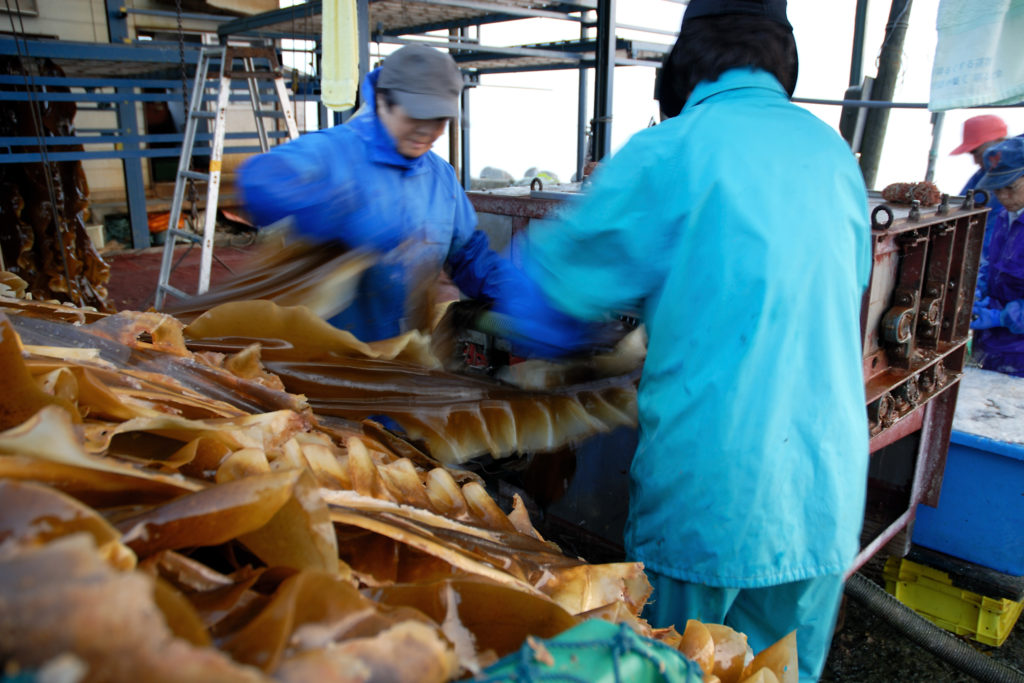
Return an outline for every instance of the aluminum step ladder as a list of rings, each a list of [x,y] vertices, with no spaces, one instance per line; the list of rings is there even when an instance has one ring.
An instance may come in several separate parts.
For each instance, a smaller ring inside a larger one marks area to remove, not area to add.
[[[228,46],[201,48],[188,110],[182,150],[178,165],[168,227],[154,303],[156,310],[162,309],[168,294],[185,300],[191,295],[169,284],[171,272],[177,264],[173,263],[174,250],[179,238],[189,243],[189,252],[196,243],[202,245],[197,295],[208,291],[213,257],[214,238],[226,126],[226,115],[233,79],[246,80],[261,150],[269,151],[269,140],[265,118],[283,119],[290,140],[297,139],[298,131],[284,80],[274,49],[265,47]],[[202,233],[178,228],[187,185],[191,182],[207,182],[206,205]],[[208,174],[191,170],[193,154],[198,130],[207,121],[212,121],[213,131]],[[272,82],[277,107],[262,107],[260,83]],[[219,78],[209,78],[210,67],[219,63]],[[235,60],[242,63],[242,71],[233,70]]]

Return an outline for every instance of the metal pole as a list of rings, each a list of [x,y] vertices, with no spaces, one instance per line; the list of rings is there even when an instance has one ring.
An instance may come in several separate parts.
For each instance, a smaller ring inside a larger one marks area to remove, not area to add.
[[[891,102],[900,69],[902,52],[912,4],[912,0],[893,0],[883,43],[880,53],[878,72],[873,85],[872,100]],[[869,189],[874,187],[889,114],[889,108],[879,108],[868,111],[861,149],[860,165],[866,184]]]
[[[462,130],[461,139],[461,180],[463,187],[467,191],[471,189],[471,182],[472,178],[470,166],[470,87],[465,87],[462,92],[460,99],[461,108],[461,126]]]
[[[119,99],[116,110],[118,127],[126,137],[123,148],[127,154],[122,160],[123,171],[133,248],[140,249],[150,247],[150,237],[146,207],[146,199],[141,156],[137,153],[141,150],[138,141],[139,132],[136,105],[127,98],[133,93],[133,86],[118,86],[115,90],[118,95],[124,95],[125,99]],[[124,44],[129,38],[126,15],[121,11],[122,4],[121,0],[106,0],[107,23],[110,43]]]
[[[932,134],[932,143],[929,150],[927,167],[925,177],[925,181],[933,181],[938,154],[939,145],[945,116],[945,112],[934,112],[931,117],[931,121],[933,129]]]
[[[595,162],[610,154],[611,150],[612,100],[616,42],[615,29],[615,20],[616,0],[598,0],[597,35],[597,42],[595,72],[594,140],[593,151]]]
[[[853,46],[851,60],[850,79],[849,86],[860,86],[863,76],[863,66],[864,44],[866,25],[868,4],[869,0],[857,0],[853,40]]]
[[[583,171],[586,161],[586,157],[588,98],[588,70],[585,66],[578,69],[578,85],[579,89],[578,102],[577,145],[576,172],[575,178],[578,183],[583,181]],[[580,31],[581,40],[585,41],[587,37],[587,27],[583,24]]]

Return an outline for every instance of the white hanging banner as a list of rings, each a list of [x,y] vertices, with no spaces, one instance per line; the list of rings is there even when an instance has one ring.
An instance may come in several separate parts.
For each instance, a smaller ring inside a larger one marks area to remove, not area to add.
[[[322,0],[321,79],[321,98],[323,105],[332,110],[341,111],[347,110],[355,106],[359,74],[359,43],[356,0]]]
[[[940,0],[937,19],[938,39],[932,73],[929,110],[936,111],[995,104],[1015,104],[1024,100],[1024,0]]]

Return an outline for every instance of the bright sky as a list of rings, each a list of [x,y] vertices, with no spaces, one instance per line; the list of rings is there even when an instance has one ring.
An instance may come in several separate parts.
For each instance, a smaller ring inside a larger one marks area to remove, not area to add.
[[[471,170],[476,177],[485,166],[497,166],[520,178],[531,166],[554,172],[562,180],[569,180],[575,169],[578,86],[575,70],[486,76],[470,96]],[[801,61],[796,97],[840,100],[849,82],[855,0],[789,0],[789,17],[794,29]],[[923,109],[893,109],[876,185],[879,189],[890,182],[923,180],[932,139],[931,114]],[[901,72],[894,99],[898,102],[927,102],[936,40],[935,21],[939,0],[913,0]],[[654,69],[643,67],[618,67],[614,74],[613,147],[618,148],[635,132],[647,126],[658,111],[653,96]],[[935,181],[941,190],[955,195],[976,168],[969,155],[950,157],[949,152],[959,144],[963,120],[980,112],[976,110],[955,110],[946,114],[940,142]],[[481,27],[483,44],[508,45],[579,38],[578,24],[555,20],[533,19]],[[618,0],[617,22],[677,31],[684,6],[670,0]],[[885,0],[870,2],[863,74],[873,77],[891,3]],[[1024,132],[1024,108],[997,110],[1008,123],[1011,135]],[[807,108],[833,126],[838,126],[839,106],[816,105]],[[669,36],[618,30],[619,36],[651,42],[672,43]],[[441,140],[435,150],[445,156],[447,142]],[[593,89],[593,71],[588,82]],[[382,46],[384,53],[394,48]]]

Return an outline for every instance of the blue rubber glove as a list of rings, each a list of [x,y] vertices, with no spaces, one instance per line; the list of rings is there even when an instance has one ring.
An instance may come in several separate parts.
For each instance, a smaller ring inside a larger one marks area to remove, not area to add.
[[[971,329],[982,330],[1003,326],[1002,319],[1002,310],[997,308],[983,307],[982,303],[988,301],[987,297],[983,302],[978,302],[975,306],[972,316]]]
[[[520,270],[512,268],[518,281],[516,288],[506,288],[505,296],[495,300],[492,310],[499,315],[498,324],[502,327],[497,333],[511,343],[513,352],[519,356],[555,359],[578,353],[600,343],[602,328],[600,324],[581,321],[554,308],[539,286]]]

